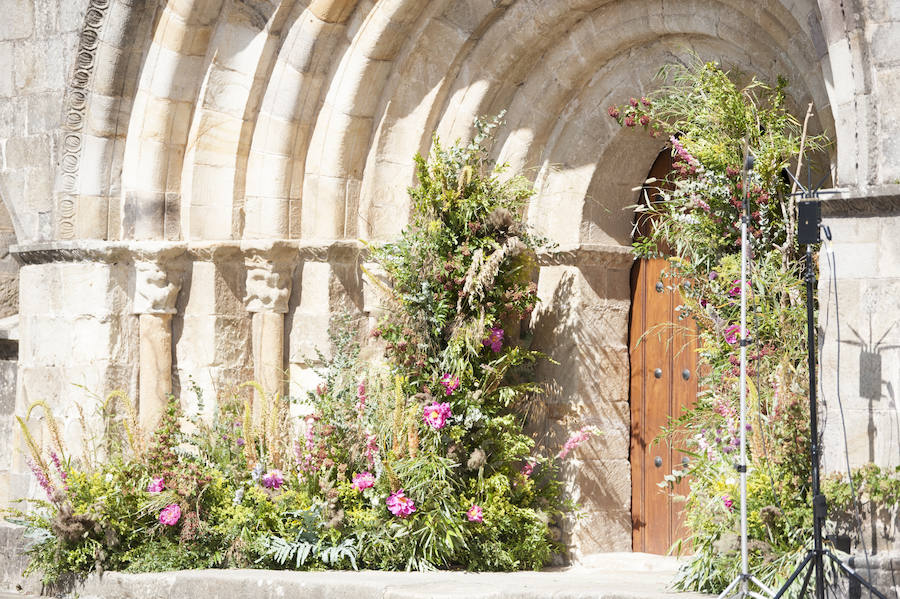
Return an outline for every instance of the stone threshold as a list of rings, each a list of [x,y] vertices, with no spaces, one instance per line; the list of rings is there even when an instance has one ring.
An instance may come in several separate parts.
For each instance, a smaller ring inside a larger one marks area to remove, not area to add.
[[[712,596],[671,591],[668,587],[678,565],[675,558],[636,553],[615,553],[591,556],[585,565],[534,572],[497,573],[439,572],[419,573],[360,571],[297,572],[254,570],[209,570],[140,574],[107,573],[102,576],[93,576],[65,592],[66,597],[82,599],[269,599],[292,597],[308,599],[413,599],[424,598],[447,599],[703,599]],[[33,595],[0,592],[0,599],[33,599]]]

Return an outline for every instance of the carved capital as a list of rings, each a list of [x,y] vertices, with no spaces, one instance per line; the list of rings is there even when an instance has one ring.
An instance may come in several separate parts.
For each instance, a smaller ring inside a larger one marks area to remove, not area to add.
[[[245,257],[245,264],[247,269],[246,278],[245,302],[246,308],[249,312],[262,312],[287,313],[294,263],[289,257],[280,254],[258,253],[254,252]]]
[[[161,260],[135,260],[135,291],[133,307],[133,312],[137,314],[173,314],[177,311],[175,305],[178,292],[181,286],[181,277],[177,274]]]

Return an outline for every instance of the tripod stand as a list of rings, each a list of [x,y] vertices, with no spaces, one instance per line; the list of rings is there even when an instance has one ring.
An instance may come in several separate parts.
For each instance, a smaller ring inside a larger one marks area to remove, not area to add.
[[[805,569],[806,571],[799,597],[805,596],[812,574],[815,573],[815,599],[825,599],[824,561],[826,557],[850,577],[880,599],[888,599],[859,575],[823,546],[823,530],[827,512],[826,498],[820,491],[820,479],[815,367],[816,359],[814,321],[814,298],[815,274],[813,262],[812,245],[820,242],[819,229],[821,217],[819,201],[799,201],[798,206],[798,242],[806,245],[804,281],[806,286],[810,429],[813,512],[813,547],[775,595],[773,599],[780,599]],[[805,194],[809,194],[808,190],[804,189]]]
[[[748,229],[750,218],[748,174],[752,168],[755,160],[744,139],[744,160],[742,182],[741,249],[740,312],[740,373],[739,377],[740,393],[740,458],[736,467],[740,478],[740,512],[741,572],[720,595],[718,599],[743,599],[748,596],[757,599],[766,599],[772,595],[772,591],[749,573],[747,513],[747,464],[746,439],[747,347],[750,343],[747,333],[747,295],[748,285],[747,274],[749,259]],[[749,589],[751,582],[767,594],[765,596]]]

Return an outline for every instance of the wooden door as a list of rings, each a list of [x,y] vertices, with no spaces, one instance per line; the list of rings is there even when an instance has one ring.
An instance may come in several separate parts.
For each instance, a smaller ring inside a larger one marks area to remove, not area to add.
[[[686,456],[665,441],[654,442],[671,419],[679,416],[684,408],[694,406],[697,390],[696,324],[691,320],[679,320],[680,282],[665,273],[668,263],[664,258],[637,260],[632,270],[631,287],[632,308],[629,335],[631,367],[630,395],[631,405],[631,455],[633,551],[665,554],[676,540],[685,536],[681,516],[681,503],[673,501],[670,490],[659,486],[674,467],[679,467]],[[664,150],[656,159],[648,174],[648,184],[643,195],[644,201],[660,201],[659,188],[671,190],[671,185],[667,182],[673,163],[670,151]],[[653,219],[639,213],[635,225],[635,237],[648,235]],[[673,491],[678,494],[686,494],[688,484],[683,481]],[[657,251],[663,255],[670,253],[669,248],[657,245]]]
[[[696,323],[689,319],[679,320],[680,282],[664,273],[669,265],[666,259],[637,260],[632,271],[632,309],[630,325],[631,380],[630,385],[633,550],[664,555],[677,539],[685,537],[681,522],[681,503],[673,500],[668,489],[658,486],[674,468],[679,468],[687,457],[676,448],[681,443],[655,442],[665,426],[695,402],[697,391]],[[686,482],[682,481],[674,490],[678,495],[686,492]]]

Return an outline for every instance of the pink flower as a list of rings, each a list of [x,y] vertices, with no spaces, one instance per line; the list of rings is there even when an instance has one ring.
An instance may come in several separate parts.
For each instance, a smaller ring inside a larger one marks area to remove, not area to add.
[[[415,511],[416,511],[416,507],[412,499],[405,497],[403,488],[391,494],[386,500],[386,504],[389,510],[392,514],[401,518],[405,518]]]
[[[473,504],[467,512],[467,517],[470,522],[479,522],[479,523],[483,521],[483,511],[482,507]]]
[[[181,507],[177,504],[169,504],[161,511],[158,518],[160,523],[169,526],[173,526],[177,524],[181,515]]]
[[[434,429],[440,429],[444,427],[448,418],[452,415],[450,406],[447,402],[441,403],[435,402],[424,408],[423,417],[423,421]]]
[[[643,126],[647,126],[650,122],[650,117],[647,115],[641,115],[639,119],[641,125]]]
[[[360,491],[374,486],[375,482],[375,478],[373,474],[365,470],[364,472],[354,475],[351,487],[355,490]]]
[[[504,336],[504,330],[499,327],[492,327],[488,335],[489,336],[482,341],[482,345],[486,347],[490,347],[493,352],[495,353],[499,352],[502,348]]]
[[[572,434],[558,454],[558,459],[565,459],[568,454],[592,436],[596,431],[595,427],[585,427],[580,430]]]
[[[165,489],[164,481],[164,477],[153,477],[148,485],[147,490],[148,493],[159,493]]]
[[[633,116],[629,115],[630,116],[626,116],[623,122],[626,127],[634,127],[635,125],[635,121]]]
[[[262,483],[264,487],[272,489],[279,489],[283,485],[284,481],[281,471],[277,469],[268,471],[262,478]]]
[[[42,467],[30,459],[28,459],[27,462],[35,477],[39,484],[44,490],[48,497],[51,498],[55,490],[46,473],[42,468]]]
[[[607,111],[608,115],[613,118],[617,119],[620,115],[620,113],[617,107],[615,106],[610,106]]]
[[[523,476],[528,477],[533,473],[534,467],[534,463],[527,460],[522,467],[521,472]]]
[[[633,107],[637,107],[638,105],[638,101],[636,98],[632,97],[631,99],[630,97],[629,104]]]
[[[460,387],[460,382],[457,376],[450,373],[445,373],[442,377],[439,382],[441,385],[445,387],[445,395],[451,395],[454,391]]]
[[[60,478],[63,484],[64,489],[67,491],[69,490],[67,479],[68,474],[63,466],[59,457],[55,452],[51,451],[50,453],[51,459]]]
[[[356,409],[358,414],[362,415],[365,410],[366,402],[367,401],[366,384],[365,379],[359,383],[357,391],[357,397],[358,401]]]
[[[644,106],[649,107],[650,107],[652,103],[651,102],[648,98],[644,97],[642,97],[641,100],[641,102]]]
[[[725,334],[725,338],[726,342],[732,345],[737,343],[740,333],[740,325],[731,325],[726,329]]]
[[[724,505],[727,509],[731,510],[733,505],[733,501],[731,497],[729,495],[725,495],[722,499]]]
[[[374,464],[378,451],[377,439],[377,435],[373,434],[369,434],[367,431],[366,439],[365,452],[367,460],[370,464]]]

